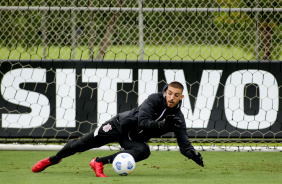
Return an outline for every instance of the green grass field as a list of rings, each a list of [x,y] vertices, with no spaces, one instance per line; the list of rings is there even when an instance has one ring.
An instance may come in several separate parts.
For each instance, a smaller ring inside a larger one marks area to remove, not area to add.
[[[239,47],[235,47],[229,48],[225,46],[205,45],[201,46],[183,45],[185,46],[173,45],[156,46],[150,45],[144,46],[144,59],[147,60],[214,60],[254,60],[254,56],[251,50],[245,51]],[[43,47],[41,46],[26,48],[19,46],[15,48],[0,47],[0,59],[7,60],[7,59],[14,60],[19,60],[28,59],[26,60],[42,59],[44,54]],[[105,56],[104,59],[115,60],[138,60],[139,54],[139,46],[134,46],[125,45],[123,46],[113,46],[109,47]],[[66,46],[62,47],[54,46],[49,46],[45,51],[46,59],[63,59],[67,60],[72,58],[72,51],[71,47]],[[75,58],[79,60],[82,59],[89,59],[89,49],[84,46],[78,46],[75,51]],[[98,54],[99,47],[97,46],[93,48],[94,56]]]
[[[162,152],[154,151],[148,159],[137,163],[135,170],[130,176],[122,176],[115,174],[110,164],[106,165],[104,171],[110,177],[106,178],[97,178],[88,164],[92,158],[107,155],[114,152],[108,151],[89,151],[66,158],[59,164],[48,168],[44,171],[40,173],[34,173],[30,170],[36,162],[42,159],[57,153],[52,151],[0,151],[0,184],[7,184],[15,183],[26,184],[45,184],[56,183],[60,184],[81,183],[85,184],[104,183],[117,184],[132,183],[153,184],[160,183],[171,184],[175,183],[180,184],[201,184],[217,184],[222,183],[226,184],[230,183],[234,184],[238,183],[243,184],[243,183],[270,184],[281,183],[282,179],[282,154],[279,152],[202,152],[205,165],[204,169],[187,159],[178,152],[173,151],[171,152],[166,151]]]

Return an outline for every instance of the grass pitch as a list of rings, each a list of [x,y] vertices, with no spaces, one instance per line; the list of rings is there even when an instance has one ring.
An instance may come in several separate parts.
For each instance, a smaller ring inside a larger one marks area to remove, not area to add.
[[[161,46],[155,45],[146,45],[144,48],[144,60],[191,60],[195,61],[210,60],[254,60],[254,54],[250,51],[246,51],[239,47],[233,47],[231,48],[223,46],[209,45],[198,46],[176,45]],[[19,46],[14,48],[0,47],[0,60],[40,60],[44,58],[43,55],[47,59],[58,59],[67,60],[72,59],[73,54],[77,60],[89,59],[89,49],[85,46],[81,46],[76,48],[74,53],[70,46],[58,47],[60,46],[51,46],[45,49],[45,52],[42,46],[24,47]],[[139,56],[139,46],[122,45],[124,46],[113,46],[109,47],[103,59],[116,60],[138,60]],[[99,46],[93,47],[94,57],[98,54],[99,50]]]
[[[66,158],[62,162],[57,165],[51,166],[40,173],[34,173],[30,170],[37,161],[55,154],[57,152],[47,151],[0,151],[0,184],[7,184],[17,183],[24,184],[47,184],[54,183],[58,184],[85,183],[89,184],[93,183],[113,183],[117,184],[122,183],[144,183],[148,184],[165,183],[170,184],[175,183],[180,184],[194,183],[192,184],[203,183],[208,184],[217,183],[233,184],[240,183],[252,183],[261,184],[266,183],[268,184],[281,183],[282,179],[282,154],[278,152],[202,152],[204,160],[205,167],[203,168],[197,165],[192,161],[187,159],[178,152],[174,151],[171,152],[167,151],[163,152],[153,151],[150,157],[146,160],[137,163],[135,170],[130,176],[119,176],[113,170],[111,164],[105,166],[104,171],[108,178],[97,178],[88,164],[92,158],[114,153],[110,151],[89,151]]]

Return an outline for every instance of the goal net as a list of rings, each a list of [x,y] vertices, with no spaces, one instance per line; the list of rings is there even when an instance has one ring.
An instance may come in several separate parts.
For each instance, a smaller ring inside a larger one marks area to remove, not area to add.
[[[131,1],[125,0],[89,1],[47,0],[43,1],[11,0],[0,3],[0,76],[1,80],[0,111],[0,143],[64,143],[71,139],[81,137],[118,113],[135,108],[143,102],[149,94],[161,91],[165,84],[175,80],[182,82],[185,86],[182,107],[190,140],[196,145],[207,146],[213,149],[215,145],[221,149],[233,146],[257,148],[263,146],[267,149],[271,147],[275,149],[280,144],[282,137],[281,111],[279,105],[281,101],[280,88],[282,83],[281,72],[282,49],[281,40],[281,20],[282,4],[275,0],[240,1],[203,0],[197,1],[165,1],[157,0],[149,1],[141,0]],[[162,137],[150,140],[152,146],[175,145],[176,140],[174,134],[167,134]]]

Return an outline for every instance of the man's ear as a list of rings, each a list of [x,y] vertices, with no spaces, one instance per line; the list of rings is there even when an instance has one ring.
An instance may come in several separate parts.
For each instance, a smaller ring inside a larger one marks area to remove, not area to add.
[[[167,90],[163,92],[163,96],[165,99],[166,95],[166,92]]]
[[[184,97],[184,95],[181,95],[181,101]]]

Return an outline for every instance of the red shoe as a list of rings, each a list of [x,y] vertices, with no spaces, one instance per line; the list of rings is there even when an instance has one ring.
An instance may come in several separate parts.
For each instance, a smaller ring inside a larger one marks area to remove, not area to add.
[[[103,163],[101,162],[96,162],[97,157],[89,162],[91,163],[89,164],[94,171],[97,177],[107,177],[103,172]]]
[[[32,171],[35,172],[40,172],[47,168],[47,167],[51,165],[50,159],[49,158],[45,158],[47,159],[44,159],[38,162],[33,166]]]
[[[48,158],[44,159],[38,162],[33,166],[32,171],[35,172],[40,172],[44,170],[51,165],[55,165],[56,164],[51,164],[50,160],[51,159]],[[61,160],[58,162],[59,163]]]

